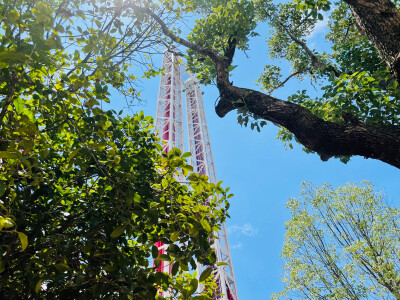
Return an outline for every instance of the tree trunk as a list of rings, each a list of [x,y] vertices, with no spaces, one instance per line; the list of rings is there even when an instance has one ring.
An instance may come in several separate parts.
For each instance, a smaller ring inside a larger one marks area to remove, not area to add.
[[[400,12],[392,2],[388,0],[343,0],[349,5],[358,27],[363,34],[365,34],[374,45],[377,50],[386,63],[390,72],[394,75],[400,84]]]

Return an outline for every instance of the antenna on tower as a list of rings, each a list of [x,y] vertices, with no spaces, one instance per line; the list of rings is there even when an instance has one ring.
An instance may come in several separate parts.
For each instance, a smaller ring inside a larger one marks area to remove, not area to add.
[[[182,67],[186,69],[184,65],[173,51],[165,51],[163,57],[163,66],[164,71],[160,79],[159,93],[157,105],[156,124],[156,128],[159,132],[160,137],[166,142],[163,146],[163,151],[167,152],[174,147],[178,148],[183,152],[184,139],[183,126],[182,93],[182,86],[184,86],[188,134],[187,139],[189,150],[192,154],[190,161],[194,171],[202,175],[208,176],[210,182],[217,183],[217,180],[211,146],[204,109],[201,86],[197,79],[187,71],[183,73],[181,71]],[[229,245],[225,223],[223,223],[220,231],[215,233],[217,237],[214,241],[213,247],[217,258],[213,273],[219,288],[219,294],[223,294],[217,299],[226,300],[238,300],[238,297]],[[170,273],[170,266],[163,264],[157,268],[157,271]],[[165,245],[158,241],[156,245],[159,249],[159,254],[163,254],[165,250]],[[201,274],[202,269],[210,266],[203,266],[197,263],[198,270],[197,275]],[[185,73],[190,77],[182,84],[182,75]]]

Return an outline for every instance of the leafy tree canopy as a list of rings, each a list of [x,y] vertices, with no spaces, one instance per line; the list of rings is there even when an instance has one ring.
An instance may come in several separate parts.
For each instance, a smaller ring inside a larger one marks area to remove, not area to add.
[[[236,108],[239,113],[238,122],[259,129],[269,120],[281,127],[279,137],[290,145],[293,138],[305,146],[306,151],[317,152],[324,161],[336,155],[346,162],[350,156],[357,155],[380,160],[400,168],[399,110],[400,18],[398,1],[381,0],[377,1],[346,0],[340,1],[316,0],[299,0],[285,1],[259,0],[255,1],[237,0],[228,1],[224,0],[179,1],[181,6],[199,16],[189,35],[185,39],[147,11],[160,25],[165,35],[171,40],[187,48],[188,67],[205,83],[214,82],[220,91],[220,99],[216,106],[216,113],[222,117]],[[263,92],[236,86],[228,79],[235,66],[232,64],[236,49],[246,50],[250,39],[257,34],[257,24],[268,22],[271,29],[265,36],[269,46],[268,54],[270,59],[259,79]],[[279,88],[284,88],[286,83],[294,78],[301,80],[309,80],[316,86],[321,86],[319,96],[311,96],[300,87],[286,100],[274,98],[271,94]],[[314,48],[306,41],[319,22],[328,18],[328,32],[325,37],[325,45],[329,45],[329,50]],[[281,61],[286,61],[291,67],[290,72],[281,68]]]
[[[400,270],[398,262],[400,240],[399,229],[399,209],[391,207],[385,202],[383,194],[373,190],[373,184],[364,181],[361,185],[349,184],[334,190],[329,184],[319,188],[305,183],[301,198],[290,200],[287,204],[293,217],[286,223],[287,230],[282,255],[285,261],[284,290],[272,298],[277,299],[400,299]]]
[[[156,287],[166,289],[171,286],[188,300],[193,294],[200,282],[186,274],[176,278],[154,271],[161,260],[173,263],[173,276],[195,267],[194,259],[203,264],[214,264],[215,255],[211,247],[213,234],[227,215],[227,191],[218,184],[208,183],[207,177],[192,173],[185,159],[190,155],[175,149],[167,154],[161,152],[160,142],[152,132],[151,118],[139,113],[131,117],[102,109],[102,102],[110,102],[112,89],[134,98],[138,96],[134,83],[137,78],[130,72],[139,66],[145,68],[144,78],[159,73],[148,65],[148,56],[159,41],[159,34],[155,29],[154,21],[142,13],[122,7],[122,2],[74,0],[70,1],[5,1],[1,2],[0,60],[0,299],[151,299],[156,295]],[[160,240],[168,245],[165,254],[160,255],[154,243]],[[178,169],[184,173],[189,186],[175,180]],[[212,282],[204,273],[200,279],[212,288]],[[205,292],[212,298],[212,289]]]

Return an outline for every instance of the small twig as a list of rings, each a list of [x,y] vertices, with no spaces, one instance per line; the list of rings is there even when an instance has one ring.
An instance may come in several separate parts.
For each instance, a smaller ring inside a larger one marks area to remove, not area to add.
[[[293,73],[290,75],[283,81],[277,86],[267,92],[269,93],[267,94],[271,95],[272,93],[273,92],[283,86],[287,81],[293,77],[298,75],[308,70],[310,70],[309,68],[305,68],[307,69],[300,70],[294,73]]]

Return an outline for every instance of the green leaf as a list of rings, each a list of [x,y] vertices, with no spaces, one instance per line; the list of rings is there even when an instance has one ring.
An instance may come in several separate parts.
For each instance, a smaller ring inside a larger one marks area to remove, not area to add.
[[[176,242],[177,241],[179,236],[179,232],[173,232],[170,236],[170,240],[173,242]]]
[[[192,268],[192,269],[196,269],[196,262],[192,256],[189,262]]]
[[[153,258],[157,258],[158,256],[158,251],[159,251],[157,247],[153,245],[151,250]]]
[[[125,230],[127,226],[127,224],[119,226],[118,227],[114,229],[114,231],[110,234],[111,238],[116,238],[122,235]]]
[[[18,97],[19,98],[16,98],[13,102],[15,108],[18,114],[21,114],[24,110],[24,103],[22,99]]]
[[[26,62],[27,58],[25,55],[19,52],[12,50],[5,50],[7,51],[0,52],[0,62],[8,64],[21,64]]]
[[[6,188],[5,184],[1,181],[0,182],[0,197],[3,196],[6,190]]]
[[[70,155],[68,157],[67,162],[70,162],[76,155],[81,149],[82,148],[78,148],[76,149],[70,153]]]
[[[158,206],[160,204],[156,202],[150,202],[150,206],[149,204],[151,210],[152,208],[153,210],[153,208]]]
[[[41,278],[36,284],[35,289],[35,293],[39,293],[41,289],[43,281]]]
[[[23,252],[27,247],[28,245],[28,240],[27,236],[23,233],[22,232],[18,232],[18,235],[21,243],[22,249]]]
[[[194,279],[191,279],[190,284],[190,290],[188,291],[188,295],[191,295],[195,293],[198,287],[198,280],[196,278],[192,278]]]
[[[185,271],[189,271],[189,269],[188,265],[180,261],[179,260],[179,265],[182,270]]]
[[[206,268],[201,274],[199,280],[201,282],[205,281],[212,273],[213,269],[210,267]]]
[[[168,253],[171,254],[175,254],[179,253],[180,249],[178,245],[174,244],[170,244],[168,247]]]
[[[15,226],[14,221],[10,218],[5,218],[4,221],[4,228],[11,228]]]
[[[216,264],[218,265],[216,266],[226,266],[229,264],[225,262],[220,262]]]
[[[177,263],[173,263],[172,269],[171,270],[171,274],[174,276],[178,273],[179,269],[179,264]]]
[[[135,193],[134,198],[134,202],[139,203],[141,203],[141,198],[142,198],[139,194]]]
[[[56,264],[55,267],[59,272],[71,271],[70,270],[72,269],[65,263],[58,263],[60,264]]]
[[[95,86],[96,93],[102,93],[103,89],[102,91],[102,86],[97,82],[96,81]]]
[[[203,227],[207,232],[211,232],[211,230],[212,230],[210,225],[207,220],[203,219],[201,220],[200,221],[200,222]]]
[[[171,259],[168,255],[164,254],[160,254],[158,257],[159,260],[166,261],[171,261]]]
[[[191,155],[191,153],[190,152],[187,152],[183,153],[182,157],[185,158],[192,156]]]
[[[17,23],[15,22],[19,19],[20,15],[16,10],[13,9],[9,11],[7,15],[7,19],[12,23]]]
[[[3,260],[1,258],[0,261],[0,273],[4,272],[5,270],[5,264]]]

